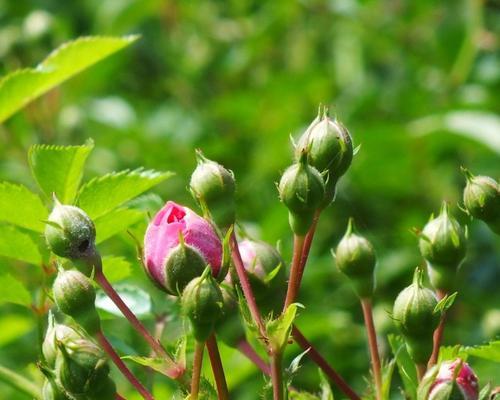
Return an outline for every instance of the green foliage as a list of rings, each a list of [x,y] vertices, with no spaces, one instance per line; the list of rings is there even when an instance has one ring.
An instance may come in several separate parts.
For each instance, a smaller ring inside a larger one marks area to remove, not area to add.
[[[0,225],[0,255],[12,258],[36,265],[40,265],[42,258],[37,245],[30,234],[25,233],[13,226],[4,225]]]
[[[87,212],[90,217],[94,219],[106,214],[127,201],[141,194],[159,183],[172,176],[172,173],[166,172],[161,172],[139,168],[133,171],[127,170],[116,173],[111,173],[101,177],[93,179],[83,186],[78,197],[78,205]]]
[[[140,365],[148,367],[162,374],[167,376],[171,376],[172,368],[175,368],[175,366],[170,359],[162,358],[156,358],[137,356],[126,356],[122,359],[127,359],[132,361]]]
[[[394,335],[390,334],[388,339],[392,352],[394,355],[400,376],[403,384],[405,393],[412,399],[417,399],[417,391],[418,383],[415,366],[409,355],[404,341],[401,336]]]
[[[269,341],[274,349],[284,349],[288,341],[292,326],[296,316],[298,306],[302,305],[295,303],[289,306],[284,313],[279,316],[275,319],[270,320],[266,325],[266,331],[269,337]],[[298,357],[297,362],[301,359]]]
[[[7,302],[13,303],[29,307],[31,303],[31,296],[29,292],[21,282],[9,274],[0,275],[0,286],[2,289],[0,292],[0,303]]]
[[[104,37],[90,37],[82,38],[64,44],[53,52],[34,69],[25,69],[12,72],[0,80],[0,123],[5,120],[14,113],[34,99],[69,78],[135,41],[138,36],[129,36],[124,38]]]
[[[39,186],[49,199],[54,193],[62,204],[71,204],[73,203],[82,178],[84,165],[87,158],[94,146],[93,140],[87,140],[86,144],[79,146],[68,146],[36,145],[32,146],[29,151],[28,158],[32,173]]]
[[[150,315],[152,307],[150,295],[144,290],[136,286],[132,286],[128,284],[118,284],[113,287],[125,303],[136,316],[140,318]],[[104,293],[98,290],[95,303],[96,308],[107,312],[115,316],[123,318],[123,315],[113,302]]]
[[[0,221],[4,221],[36,232],[43,232],[44,228],[43,221],[47,218],[48,212],[39,197],[24,186],[7,182],[0,182]]]
[[[96,219],[95,223],[97,235],[96,238],[96,243],[98,244],[119,233],[124,231],[131,226],[144,219],[145,213],[138,210],[122,208],[118,208]]]
[[[105,277],[111,282],[117,282],[122,280],[130,276],[131,272],[131,263],[123,257],[110,256],[106,256],[102,258],[103,270]]]

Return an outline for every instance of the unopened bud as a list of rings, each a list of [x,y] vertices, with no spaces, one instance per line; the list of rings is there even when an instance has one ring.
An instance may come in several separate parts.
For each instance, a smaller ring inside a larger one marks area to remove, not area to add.
[[[85,212],[78,207],[67,205],[62,205],[55,198],[55,205],[48,219],[45,230],[45,235],[47,242],[53,253],[61,257],[72,259],[80,259],[90,257],[95,251],[95,241],[96,233],[94,224]]]
[[[423,272],[417,268],[414,275],[413,283],[402,291],[395,300],[393,311],[393,317],[396,326],[405,339],[408,351],[413,360],[418,364],[425,363],[431,355],[433,347],[433,333],[439,324],[440,316],[434,311],[437,304],[437,300],[433,292],[429,289],[423,286]]]
[[[365,238],[354,232],[354,223],[352,217],[349,221],[347,230],[344,236],[338,244],[335,254],[335,262],[340,271],[348,277],[356,292],[362,298],[367,297],[371,297],[373,293],[375,282],[375,278],[374,274],[376,262],[375,252],[370,242]]]
[[[222,316],[220,320],[216,322],[215,329],[218,338],[219,338],[228,346],[235,348],[241,340],[245,338],[245,332],[238,307],[238,301],[233,289],[229,284],[223,282],[220,286],[223,299],[223,305]]]
[[[68,400],[68,398],[60,388],[59,389],[55,383],[56,382],[52,382],[47,379],[44,383],[42,390],[42,399],[45,400]]]
[[[193,279],[185,288],[182,295],[182,308],[185,315],[189,318],[192,325],[195,339],[200,342],[205,342],[213,331],[215,323],[223,316],[223,296],[218,284],[212,276],[208,267],[202,276]]]
[[[96,295],[95,290],[90,279],[80,272],[76,270],[60,270],[53,286],[54,299],[59,309],[64,313],[70,316],[90,334],[95,334],[100,328],[100,321],[95,306],[95,301]]]
[[[324,199],[325,189],[323,178],[317,169],[308,164],[307,159],[307,155],[304,151],[301,156],[299,162],[289,167],[282,175],[278,188],[281,201],[285,204],[289,211],[289,221],[292,229],[295,234],[302,236],[306,234],[312,223],[315,211],[319,208]]]
[[[58,350],[59,350],[58,343],[80,339],[81,335],[72,328],[66,325],[56,323],[52,313],[49,313],[49,321],[48,326],[42,346],[42,352],[46,363],[49,368],[54,368]]]
[[[440,214],[435,218],[430,220],[426,225],[420,235],[419,246],[421,254],[427,260],[429,267],[429,274],[432,285],[437,289],[448,291],[452,289],[458,267],[465,257],[466,251],[466,237],[465,232],[456,219],[450,215],[446,202],[443,202]]]
[[[494,232],[500,234],[500,184],[492,178],[487,176],[474,176],[468,170],[464,169],[467,179],[467,183],[463,195],[464,204],[468,212],[474,217],[482,220],[487,223]]]
[[[199,204],[201,208],[208,212],[211,218],[218,227],[226,228],[233,224],[235,220],[235,182],[233,173],[218,163],[208,159],[198,150],[197,155],[198,164],[191,177],[190,184],[191,191],[195,199]]]

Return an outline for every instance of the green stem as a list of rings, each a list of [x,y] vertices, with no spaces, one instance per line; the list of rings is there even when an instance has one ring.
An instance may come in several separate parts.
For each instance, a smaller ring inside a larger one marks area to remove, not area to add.
[[[273,389],[273,400],[283,400],[284,398],[283,371],[282,370],[282,358],[283,356],[281,352],[271,354],[271,378]]]
[[[190,400],[196,400],[198,399],[200,384],[201,370],[203,358],[204,346],[204,342],[196,342],[194,354],[192,375],[191,382]]]
[[[215,335],[212,333],[208,339],[206,343],[207,348],[212,369],[217,389],[218,395],[218,400],[229,400],[229,393],[221,359]]]
[[[377,400],[382,400],[382,387],[381,364],[378,349],[377,341],[376,332],[373,320],[372,306],[371,299],[365,298],[361,300],[361,307],[362,305],[364,319],[367,332],[369,346],[371,357],[374,379],[375,380],[376,396]]]
[[[41,390],[31,381],[11,370],[1,365],[0,366],[0,380],[16,389],[21,392],[25,394],[33,399],[40,400],[42,399]]]
[[[303,247],[304,247],[305,236],[294,235],[294,239],[293,256],[290,270],[290,274],[286,296],[283,309],[283,312],[294,302],[298,294],[300,284],[301,272],[301,264]]]

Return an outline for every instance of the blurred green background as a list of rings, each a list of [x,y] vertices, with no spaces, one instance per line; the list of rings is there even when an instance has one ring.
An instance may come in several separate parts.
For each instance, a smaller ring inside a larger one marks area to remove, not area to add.
[[[174,171],[177,175],[153,190],[162,197],[195,207],[186,188],[195,165],[194,148],[201,148],[207,156],[234,170],[238,185],[238,218],[255,235],[272,243],[281,242],[285,259],[290,260],[291,240],[285,207],[279,203],[275,184],[292,159],[290,135],[297,138],[314,117],[321,102],[347,126],[360,149],[349,172],[341,179],[336,202],[322,215],[299,300],[306,305],[297,322],[352,386],[363,391],[369,363],[361,312],[355,294],[335,270],[329,251],[341,238],[349,215],[374,243],[378,254],[378,283],[375,316],[385,359],[391,355],[384,337],[394,331],[389,314],[396,294],[410,282],[413,269],[422,262],[411,227],[421,228],[445,199],[450,202],[456,218],[469,225],[470,240],[467,258],[460,273],[459,297],[451,312],[445,335],[445,344],[477,345],[500,335],[500,240],[481,221],[470,221],[458,207],[465,181],[458,167],[467,166],[473,173],[500,177],[500,56],[499,52],[500,4],[496,1],[465,0],[444,2],[368,1],[345,0],[251,1],[80,0],[70,1],[0,0],[0,76],[18,68],[37,65],[53,48],[78,36],[140,34],[141,40],[48,93],[0,126],[0,180],[20,182],[34,188],[26,157],[27,148],[34,143],[81,144],[90,136],[96,142],[85,172],[86,179],[115,170],[142,167]],[[32,313],[18,305],[0,305],[0,363],[37,379],[36,322]],[[237,399],[255,399],[263,380],[253,367],[232,349],[223,349],[233,396]],[[103,254],[123,255],[133,261],[133,273],[127,280],[151,292],[157,309],[173,308],[147,280],[134,258],[134,243],[125,233],[102,244]],[[143,353],[142,343],[121,320],[110,319],[105,328],[122,349]],[[40,270],[0,257],[0,266],[23,278],[34,292]],[[471,361],[483,384],[490,380],[499,385],[500,365],[474,357]],[[319,379],[315,367],[306,359],[294,385],[317,392]],[[157,378],[158,398],[168,398],[169,383]],[[24,399],[0,382],[0,398]],[[135,398],[121,379],[119,389],[128,398]],[[160,203],[152,197],[149,206],[153,213]],[[290,345],[290,361],[300,349]],[[137,225],[138,235],[147,222]],[[400,396],[395,382],[394,399]]]

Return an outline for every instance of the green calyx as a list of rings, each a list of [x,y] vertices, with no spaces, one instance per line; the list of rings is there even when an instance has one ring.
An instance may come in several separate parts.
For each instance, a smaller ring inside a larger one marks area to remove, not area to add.
[[[352,139],[347,129],[338,121],[329,117],[327,109],[320,107],[318,116],[300,138],[296,151],[296,156],[298,160],[301,154],[306,151],[308,158],[308,162],[321,173],[326,172],[328,177],[325,184],[326,187],[325,206],[329,204],[334,198],[336,185],[339,179],[348,169],[351,164],[353,156],[353,152]]]
[[[402,291],[395,300],[393,311],[393,318],[396,326],[405,339],[408,350],[413,360],[417,363],[422,363],[427,361],[432,352],[433,342],[433,333],[439,323],[440,315],[434,312],[437,302],[435,295],[430,289],[424,287],[422,282],[423,278],[423,272],[417,268],[414,275],[413,283]]]
[[[55,204],[46,224],[45,233],[46,241],[53,253],[61,257],[72,259],[80,259],[90,257],[95,251],[95,239],[96,235],[94,223],[92,221],[84,211],[77,207],[68,205],[63,205],[54,197]]]
[[[201,276],[206,267],[206,263],[199,251],[191,246],[186,245],[182,237],[179,244],[171,250],[165,261],[165,284],[164,286],[171,295],[180,295],[189,282],[196,277]]]
[[[463,200],[466,208],[470,215],[487,223],[496,233],[500,233],[500,184],[492,178],[487,176],[475,176],[466,169],[463,169],[467,179],[467,183],[463,193]]]
[[[47,366],[54,369],[57,356],[57,353],[59,348],[58,343],[63,343],[68,341],[80,339],[81,335],[74,329],[66,325],[56,323],[53,313],[49,312],[48,322],[48,326],[42,346],[42,352]]]
[[[202,342],[206,341],[209,335],[213,332],[215,324],[223,315],[223,307],[224,301],[223,296],[218,284],[212,276],[210,268],[207,267],[202,276],[194,278],[185,288],[182,294],[182,308],[184,313],[189,319],[192,325],[194,336],[197,341]]]
[[[68,398],[65,394],[57,385],[54,381],[51,382],[50,380],[46,379],[43,386],[42,391],[42,399],[45,400],[68,400]]]
[[[190,184],[190,188],[193,196],[203,210],[207,213],[217,226],[223,228],[227,228],[235,222],[235,181],[233,173],[218,163],[204,157],[199,149],[196,153],[198,164],[191,177]]]
[[[319,209],[324,199],[325,193],[325,186],[323,178],[317,169],[308,164],[307,159],[307,154],[304,152],[297,163],[289,167],[283,174],[278,187],[280,199],[286,206],[289,211],[289,221],[293,232],[300,236],[304,235],[310,227],[312,223],[315,211]]]
[[[453,278],[458,267],[465,257],[466,251],[466,236],[465,231],[460,225],[457,220],[450,215],[448,208],[447,203],[443,202],[440,214],[435,218],[431,219],[426,225],[420,235],[419,244],[420,251],[423,257],[427,260],[431,267],[437,270],[441,270],[441,274],[444,274],[443,270],[448,272],[447,278]],[[438,283],[435,288],[442,289]]]
[[[362,236],[354,232],[354,223],[352,217],[349,221],[346,233],[339,243],[335,252],[335,261],[338,268],[342,273],[348,277],[358,295],[363,298],[372,296],[375,284],[375,273],[376,258],[374,249],[370,242]]]
[[[76,270],[60,270],[56,279],[53,285],[53,289],[54,299],[59,309],[64,313],[70,316],[90,334],[94,334],[100,330],[100,321],[95,306],[95,301],[96,295],[95,290],[90,279],[80,272]]]

